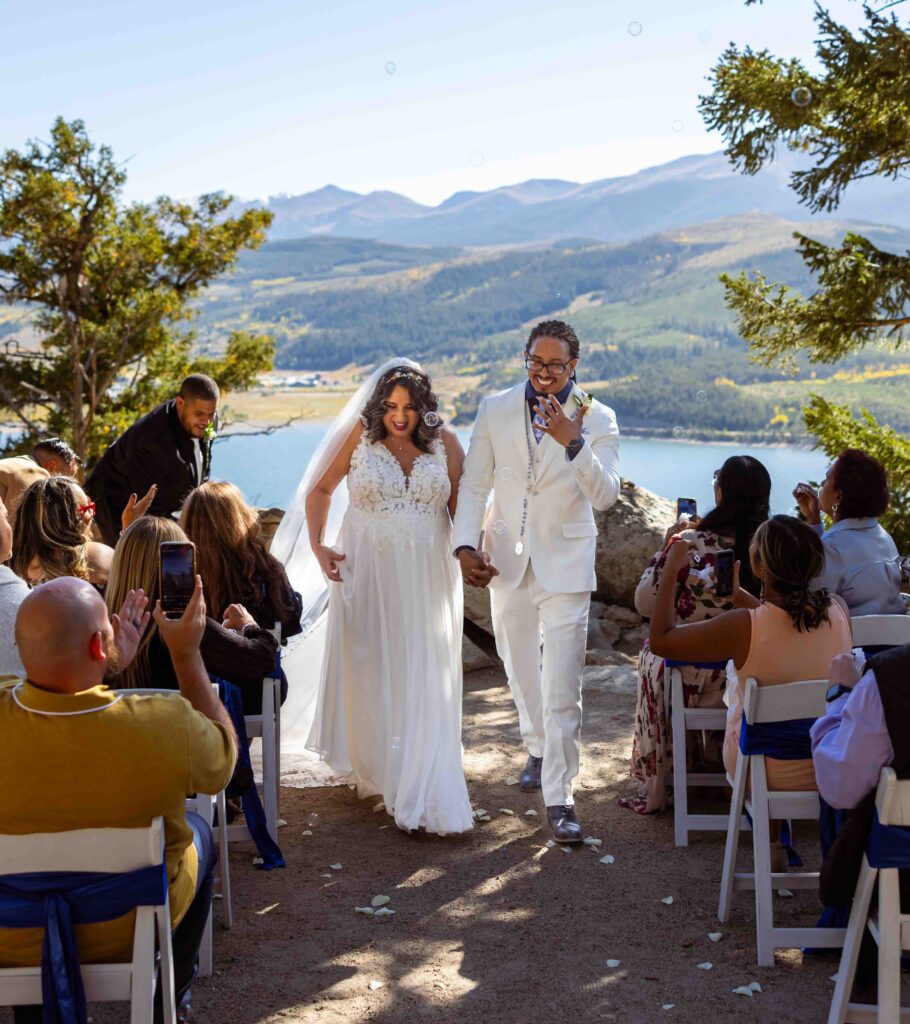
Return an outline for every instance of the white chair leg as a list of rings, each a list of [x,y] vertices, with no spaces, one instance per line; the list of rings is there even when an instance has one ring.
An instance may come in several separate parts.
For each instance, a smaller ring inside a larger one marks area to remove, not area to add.
[[[723,923],[728,922],[731,906],[736,862],[747,779],[747,760],[740,751],[737,756],[737,761],[727,831],[718,913],[718,920]]]
[[[158,936],[159,956],[159,983],[162,993],[163,1024],[176,1024],[176,1004],[174,982],[174,972],[170,930],[170,918],[169,905],[156,909],[156,920]]]
[[[277,842],[277,820],[280,816],[281,778],[281,690],[279,681],[275,688],[275,733],[274,740],[275,762],[274,782],[275,792],[276,838]]]
[[[269,699],[274,693],[274,687],[267,687],[263,694],[263,714],[261,743],[262,753],[263,788],[263,800],[267,829],[273,840],[277,843],[277,789],[275,779],[277,772],[275,740],[275,724],[273,700]]]
[[[878,913],[879,935],[878,966],[878,1024],[888,1024],[900,1020],[900,986],[901,972],[900,968],[901,946],[900,901],[898,870],[893,868],[879,870]]]
[[[774,966],[773,926],[773,893],[770,854],[770,826],[764,756],[752,757],[752,825],[753,835],[757,962],[759,966]]]
[[[848,1004],[853,985],[860,947],[865,931],[868,914],[877,873],[864,858],[852,904],[851,911],[827,1024],[845,1024]]]
[[[674,809],[675,843],[676,847],[686,847],[688,843],[688,814],[687,753],[684,698],[681,683],[677,686],[675,681],[682,678],[677,671],[664,667],[664,683],[670,695],[670,714],[673,751]]]
[[[213,916],[211,907],[210,907],[202,940],[200,945],[199,956],[199,962],[198,977],[210,977],[213,972]]]
[[[222,896],[222,915],[223,925],[226,929],[230,929],[233,923],[229,847],[225,792],[222,790],[216,799],[218,818],[218,845],[220,888]]]
[[[149,907],[139,907],[137,911],[137,925],[135,932],[132,965],[131,990],[131,1024],[152,1024],[155,986],[155,911]]]

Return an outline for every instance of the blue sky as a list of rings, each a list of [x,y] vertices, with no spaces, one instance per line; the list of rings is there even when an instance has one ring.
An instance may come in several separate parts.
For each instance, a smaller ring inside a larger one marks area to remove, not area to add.
[[[748,8],[739,0],[568,1],[565,6],[539,0],[335,2],[160,0],[154,3],[44,0],[1,0],[0,5],[0,146],[17,148],[29,137],[43,138],[56,115],[84,119],[93,138],[111,145],[119,159],[129,158],[128,198],[145,199],[164,193],[184,197],[221,189],[245,198],[310,191],[329,183],[361,191],[388,187],[423,202],[436,203],[459,189],[485,189],[537,176],[587,181],[624,174],[689,153],[718,150],[721,141],[705,132],[695,108],[708,71],[729,40],[811,60],[814,35],[810,0],[771,0]],[[858,2],[835,0],[831,11],[853,26],[861,20]]]

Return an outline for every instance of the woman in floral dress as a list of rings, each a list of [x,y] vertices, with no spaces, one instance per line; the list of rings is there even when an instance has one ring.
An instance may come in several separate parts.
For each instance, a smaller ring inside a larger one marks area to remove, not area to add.
[[[751,572],[747,550],[757,526],[768,518],[771,481],[765,466],[750,456],[733,456],[714,475],[715,508],[696,524],[684,520],[668,529],[664,543],[642,575],[635,594],[635,606],[644,617],[650,617],[670,545],[680,538],[691,544],[688,570],[680,573],[676,605],[677,620],[682,623],[704,621],[734,608],[729,599],[716,597],[714,570],[716,552],[731,547],[740,563],[740,586],[757,595],[759,587]],[[672,727],[663,660],[651,653],[646,640],[639,656],[637,704],[630,773],[644,785],[640,796],[620,798],[620,805],[644,815],[665,809],[668,781],[672,776]],[[725,670],[683,666],[681,671],[686,707],[721,707],[726,681]]]

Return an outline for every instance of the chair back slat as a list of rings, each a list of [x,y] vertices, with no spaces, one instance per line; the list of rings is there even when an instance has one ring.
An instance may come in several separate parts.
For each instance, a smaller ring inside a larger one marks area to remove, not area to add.
[[[854,647],[894,646],[910,643],[910,615],[869,615],[853,617],[851,621]]]
[[[120,873],[163,863],[164,835],[163,819],[157,816],[147,828],[100,828],[51,833],[33,833],[26,835],[0,835],[0,873],[11,874],[63,871]]]
[[[819,717],[824,714],[826,706],[826,693],[830,685],[828,679],[804,680],[779,685],[760,687],[755,679],[751,677],[746,681],[743,705],[746,720],[751,723],[768,723]]]

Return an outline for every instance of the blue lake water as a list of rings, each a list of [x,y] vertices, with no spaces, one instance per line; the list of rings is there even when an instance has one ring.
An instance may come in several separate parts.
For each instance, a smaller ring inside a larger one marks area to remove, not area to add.
[[[759,459],[769,471],[773,484],[771,502],[773,512],[792,512],[794,506],[791,491],[799,480],[821,480],[828,462],[823,452],[784,447],[741,447],[717,444],[630,438],[621,441],[621,472],[623,477],[673,500],[680,496],[696,498],[701,512],[713,506],[712,474],[730,454],[747,454]],[[250,502],[262,506],[286,507],[312,454],[322,437],[327,425],[322,421],[297,424],[269,435],[249,436],[222,436],[214,444],[212,478],[231,480],[241,488]],[[469,446],[470,428],[458,430],[464,446]]]

